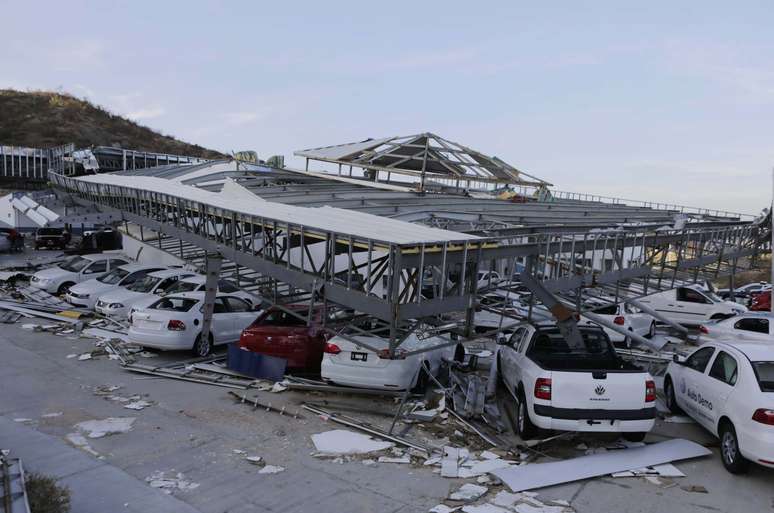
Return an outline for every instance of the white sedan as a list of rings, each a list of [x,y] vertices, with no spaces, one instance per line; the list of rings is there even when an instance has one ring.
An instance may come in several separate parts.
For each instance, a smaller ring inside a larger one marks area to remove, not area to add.
[[[730,473],[743,473],[751,461],[774,469],[774,349],[771,345],[754,342],[734,343],[710,342],[695,350],[686,360],[678,357],[668,366],[664,381],[664,391],[668,408],[676,413],[683,411],[720,439],[722,463]]]
[[[65,296],[66,301],[73,305],[93,309],[100,296],[118,289],[127,287],[144,278],[149,273],[166,269],[162,266],[141,264],[127,264],[115,268],[105,275],[98,278],[87,280],[70,287]]]
[[[239,340],[242,330],[251,324],[259,314],[243,299],[230,294],[218,293],[215,300],[210,335],[206,341],[201,335],[205,292],[189,292],[180,294],[168,295],[159,299],[147,308],[134,312],[128,335],[129,341],[147,347],[165,350],[192,350],[196,356],[208,356],[214,345],[227,344]]]
[[[104,275],[114,268],[128,263],[128,258],[114,254],[101,253],[103,254],[90,254],[70,257],[54,266],[37,272],[33,275],[30,281],[31,286],[53,294],[64,294],[69,287],[81,282]]]
[[[429,378],[422,369],[425,362],[432,375],[437,375],[443,358],[451,359],[455,354],[455,346],[447,346],[420,353],[408,355],[411,351],[430,348],[446,343],[446,339],[434,337],[420,339],[413,333],[396,349],[394,358],[389,358],[389,342],[381,337],[356,335],[345,338],[338,336],[331,338],[325,346],[321,367],[321,377],[325,381],[341,385],[375,389],[405,390],[426,385]],[[357,342],[371,346],[360,345]]]
[[[655,318],[631,305],[624,303],[608,305],[592,310],[592,313],[603,317],[625,330],[641,336],[654,337],[656,330],[656,323]],[[629,339],[621,333],[600,325],[613,343],[626,343]],[[581,324],[598,326],[596,323],[582,316]]]
[[[773,322],[774,315],[768,312],[746,312],[740,315],[716,321],[712,321],[701,325],[699,339],[700,343],[707,341],[747,341],[774,342]]]
[[[122,288],[103,295],[99,297],[94,309],[99,313],[112,318],[128,318],[132,305],[141,300],[158,296],[181,279],[194,275],[193,272],[180,269],[168,269],[154,272],[146,275],[144,279],[138,281],[126,288]]]

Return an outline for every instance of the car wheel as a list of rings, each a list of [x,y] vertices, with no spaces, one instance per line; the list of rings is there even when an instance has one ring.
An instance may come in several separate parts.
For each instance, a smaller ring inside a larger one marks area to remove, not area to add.
[[[622,434],[624,439],[630,442],[641,442],[645,439],[647,432],[627,432]]]
[[[537,433],[537,427],[534,425],[529,417],[528,407],[526,399],[522,390],[517,394],[516,419],[516,430],[518,435],[524,440],[533,439]]]
[[[675,395],[673,382],[669,376],[667,376],[664,382],[664,391],[666,399],[666,406],[672,413],[677,414],[681,414],[682,412],[681,408],[678,406]]]
[[[206,342],[200,333],[196,339],[193,348],[193,354],[198,357],[205,357],[210,355],[212,351],[213,345],[213,341],[212,334],[209,335]]]
[[[75,284],[72,282],[64,282],[58,289],[57,294],[61,296],[62,295],[63,295],[67,292],[69,288],[73,286]]]
[[[728,421],[723,421],[719,430],[721,445],[720,449],[721,453],[721,458],[724,466],[730,473],[737,474],[745,473],[749,467],[749,461],[742,456],[739,450],[738,439],[733,425]]]
[[[648,334],[648,338],[652,339],[656,334],[656,325],[655,321],[653,321],[650,326]]]

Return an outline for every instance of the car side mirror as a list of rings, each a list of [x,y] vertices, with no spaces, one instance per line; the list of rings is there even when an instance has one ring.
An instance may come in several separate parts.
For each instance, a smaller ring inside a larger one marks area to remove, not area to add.
[[[496,341],[497,345],[509,345],[509,338],[507,335],[499,334]]]
[[[684,365],[685,361],[685,359],[679,355],[678,354],[674,354],[673,357],[673,362],[679,365]]]

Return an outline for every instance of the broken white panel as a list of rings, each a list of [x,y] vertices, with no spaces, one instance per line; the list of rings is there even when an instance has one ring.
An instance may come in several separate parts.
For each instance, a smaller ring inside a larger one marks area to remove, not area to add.
[[[444,456],[441,462],[441,477],[457,478],[459,474],[459,468],[460,450],[457,448],[449,446],[443,448],[444,452]]]
[[[329,454],[361,454],[371,452],[384,450],[392,447],[394,443],[374,440],[366,435],[346,430],[333,430],[326,432],[312,435],[312,440],[318,452]]]
[[[286,469],[285,468],[280,466],[266,465],[264,467],[260,469],[258,473],[261,474],[274,474],[282,472]]]
[[[476,476],[492,472],[496,470],[508,468],[512,465],[512,462],[498,458],[496,459],[491,459],[478,462],[475,462],[469,469],[472,476]]]
[[[463,506],[462,511],[464,513],[512,513],[512,511],[489,503],[484,504]]]
[[[84,436],[78,433],[70,433],[65,436],[65,440],[77,448],[82,450],[96,457],[100,457],[99,453],[92,448]]]
[[[533,464],[522,466],[513,466],[506,469],[495,470],[491,473],[507,484],[512,491],[516,492],[549,486],[635,469],[687,459],[710,455],[710,451],[697,443],[681,439],[675,439],[646,446],[606,452],[555,462]]]
[[[383,463],[408,464],[412,463],[411,462],[410,455],[406,454],[400,457],[392,457],[382,456],[378,458],[378,462]]]
[[[448,498],[452,500],[465,501],[473,501],[484,495],[488,490],[487,486],[475,485],[477,484],[465,483],[458,490],[452,493]]]
[[[128,432],[136,419],[134,417],[118,418],[114,418],[110,417],[102,420],[92,420],[79,423],[75,425],[77,429],[85,433],[88,438],[100,438],[108,435]]]
[[[127,409],[136,410],[141,410],[152,405],[153,404],[149,402],[144,400],[139,400],[130,402],[122,406]]]
[[[561,506],[553,506],[543,505],[537,506],[526,503],[522,503],[514,506],[513,509],[517,513],[562,513],[565,511],[565,507]]]
[[[685,474],[672,464],[665,464],[661,465],[656,465],[648,467],[615,473],[611,474],[611,477],[639,477],[646,476],[669,477],[685,477]]]
[[[447,506],[443,504],[440,504],[435,506],[429,510],[429,513],[451,513],[460,509],[460,507],[454,507],[454,508]]]

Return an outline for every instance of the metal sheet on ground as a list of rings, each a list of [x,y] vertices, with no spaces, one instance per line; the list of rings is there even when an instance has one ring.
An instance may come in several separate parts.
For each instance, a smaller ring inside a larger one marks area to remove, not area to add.
[[[711,455],[711,451],[694,442],[681,439],[676,439],[645,446],[601,453],[555,462],[531,464],[496,470],[491,473],[504,482],[513,492],[517,492],[550,486],[605,475],[667,463],[674,461]]]

